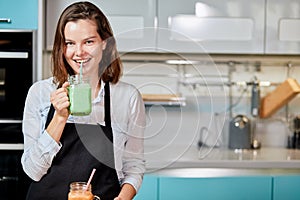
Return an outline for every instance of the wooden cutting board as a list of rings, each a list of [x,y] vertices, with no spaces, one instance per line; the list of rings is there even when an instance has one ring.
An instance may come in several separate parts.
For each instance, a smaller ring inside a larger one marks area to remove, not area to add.
[[[175,94],[142,94],[142,97],[144,101],[176,101],[181,100],[182,97],[178,96]]]
[[[266,118],[270,116],[276,112],[279,109],[286,104],[292,99],[299,93],[300,93],[300,86],[296,80],[292,78],[288,78],[288,79],[278,86],[275,90],[268,94],[263,98],[262,97],[261,101],[260,118]]]

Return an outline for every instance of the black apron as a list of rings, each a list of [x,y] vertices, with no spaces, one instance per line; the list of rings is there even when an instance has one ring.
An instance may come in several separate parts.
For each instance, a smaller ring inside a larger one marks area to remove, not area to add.
[[[98,125],[67,123],[65,126],[60,142],[62,143],[62,147],[53,160],[52,165],[49,169],[46,175],[44,175],[40,181],[32,183],[28,191],[27,200],[67,200],[70,182],[83,181],[87,182],[94,167],[96,171],[91,182],[93,194],[99,196],[103,200],[112,200],[117,197],[120,191],[120,186],[114,164],[113,136],[112,132],[110,114],[110,98],[109,83],[105,83],[105,94],[104,99],[105,103],[105,126]],[[52,104],[47,117],[46,128],[54,115],[54,108]]]

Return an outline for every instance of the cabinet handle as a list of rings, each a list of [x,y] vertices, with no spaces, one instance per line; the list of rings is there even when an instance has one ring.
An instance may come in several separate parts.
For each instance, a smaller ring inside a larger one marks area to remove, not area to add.
[[[18,181],[18,177],[4,176],[1,178],[0,177],[0,182],[11,181]]]
[[[9,18],[0,18],[0,23],[11,23],[11,19]]]
[[[22,123],[22,120],[1,120],[0,118],[0,124],[3,123],[11,124],[12,123]],[[1,59],[1,55],[0,57]]]

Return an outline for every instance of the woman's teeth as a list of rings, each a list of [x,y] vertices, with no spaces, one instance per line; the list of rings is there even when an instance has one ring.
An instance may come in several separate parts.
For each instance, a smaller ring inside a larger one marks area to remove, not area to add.
[[[74,62],[81,63],[85,63],[89,60],[77,60]]]

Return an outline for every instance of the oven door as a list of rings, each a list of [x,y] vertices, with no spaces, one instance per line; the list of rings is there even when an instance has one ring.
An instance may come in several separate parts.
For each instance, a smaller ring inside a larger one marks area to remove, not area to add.
[[[0,189],[1,199],[18,199],[15,191],[17,191],[19,178],[18,175],[18,153],[14,151],[10,151],[4,150],[0,152]]]
[[[22,114],[23,112],[25,99],[29,88],[33,82],[33,32],[0,32],[0,111],[0,119],[22,119]]]
[[[31,180],[24,172],[21,163],[21,158],[23,151],[24,145],[23,145],[22,122],[21,120],[0,120],[0,182],[0,200],[6,200],[25,199]]]
[[[0,143],[0,200],[10,200],[25,199],[27,191],[31,181],[23,171],[20,161],[22,153],[21,146],[9,145],[2,146]]]
[[[0,113],[0,118],[5,119],[22,119],[22,115],[24,107],[25,100],[28,90],[32,83],[32,73],[29,61],[25,58],[1,58],[4,52],[0,52],[0,107],[1,112]],[[20,56],[15,52],[10,52],[11,55],[16,56]]]

